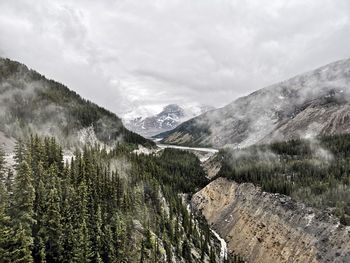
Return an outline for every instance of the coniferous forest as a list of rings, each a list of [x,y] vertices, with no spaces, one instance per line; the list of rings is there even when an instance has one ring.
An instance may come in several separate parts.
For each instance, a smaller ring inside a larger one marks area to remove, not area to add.
[[[199,187],[203,187],[207,182],[197,158],[192,153],[167,149],[160,155],[138,155],[130,153],[131,147],[125,144],[120,145],[109,151],[98,146],[86,147],[81,151],[76,151],[74,158],[64,160],[62,149],[54,138],[41,138],[33,136],[26,142],[19,141],[16,146],[13,167],[6,164],[2,153],[0,160],[0,262],[168,262],[219,262],[220,247],[214,244],[209,228],[206,224],[195,219],[185,206],[179,193],[191,193]],[[231,262],[240,262],[236,256]]]
[[[326,136],[308,140],[297,139],[284,142],[278,142],[267,145],[254,146],[244,149],[233,150],[225,149],[220,152],[218,158],[222,159],[222,168],[217,176],[223,176],[240,183],[249,182],[261,186],[264,191],[288,195],[309,205],[320,208],[330,208],[331,212],[340,218],[340,222],[345,225],[350,225],[350,134],[342,134],[340,135]]]
[[[42,135],[53,136],[60,140],[61,145],[69,148],[77,146],[81,140],[81,134],[78,136],[81,131],[90,129],[97,141],[110,144],[123,138],[123,142],[139,144],[150,146],[154,146],[153,142],[144,138],[137,134],[126,129],[122,124],[122,120],[113,113],[84,98],[64,85],[53,80],[49,80],[39,73],[26,67],[25,65],[18,62],[7,59],[0,58],[0,93],[3,99],[1,100],[2,112],[0,120],[1,130],[8,137],[12,137],[16,139],[24,138],[33,133],[38,133]]]

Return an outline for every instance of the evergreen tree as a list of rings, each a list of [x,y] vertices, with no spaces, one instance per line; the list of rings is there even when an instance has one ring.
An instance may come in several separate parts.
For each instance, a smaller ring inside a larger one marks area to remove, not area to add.
[[[47,211],[44,217],[44,222],[46,229],[46,257],[49,262],[60,262],[63,257],[63,242],[62,231],[63,227],[61,222],[60,205],[60,198],[57,189],[53,188],[54,189],[50,189],[47,198]]]
[[[104,262],[110,262],[112,263],[117,262],[116,251],[115,243],[113,239],[113,234],[110,225],[106,225],[104,226],[102,242],[104,250],[103,255]]]
[[[108,263],[121,262],[129,262],[136,259],[158,262],[163,252],[159,244],[163,244],[168,262],[176,258],[187,261],[192,260],[191,248],[200,249],[200,242],[193,242],[196,236],[205,236],[201,227],[197,230],[191,215],[187,211],[178,195],[180,192],[195,191],[195,185],[200,185],[205,182],[200,164],[194,155],[177,151],[169,151],[163,156],[139,156],[129,153],[134,149],[122,144],[109,152],[97,146],[86,147],[82,153],[77,150],[74,158],[64,164],[61,148],[54,139],[49,138],[41,139],[37,136],[31,136],[27,143],[19,142],[16,147],[16,175],[13,183],[12,174],[9,172],[4,184],[0,184],[0,262],[68,262],[104,262]],[[135,226],[134,220],[141,222],[144,231],[136,230],[142,237],[134,239]],[[123,165],[115,161],[123,158]],[[0,171],[3,166],[0,153]],[[135,251],[129,248],[136,247]],[[164,208],[165,204],[170,210]]]
[[[186,239],[183,243],[182,248],[182,256],[185,260],[187,262],[192,262],[191,249],[187,240]]]
[[[36,262],[42,263],[46,263],[47,262],[46,259],[46,252],[45,243],[41,237],[39,235],[38,240],[37,251],[38,251],[36,255]]]
[[[34,255],[36,260],[40,262],[45,261],[46,257],[46,250],[45,246],[46,234],[47,234],[45,224],[45,214],[47,210],[46,189],[44,183],[45,178],[43,164],[39,162],[36,174],[37,185],[35,193],[35,199],[34,210],[35,214],[36,222],[33,233],[34,237]]]
[[[73,255],[72,262],[83,263],[90,263],[92,259],[93,255],[90,238],[89,235],[87,225],[85,220],[84,218],[79,228],[76,232],[76,243],[74,244],[73,251]]]
[[[145,251],[144,240],[141,241],[140,257],[140,263],[146,262],[145,261]]]
[[[1,179],[0,180],[0,262],[10,262],[11,257],[10,256],[9,252],[10,248],[11,233],[11,229],[10,222],[11,224],[11,219],[7,213],[7,193],[4,185]]]
[[[87,204],[88,206],[87,195],[87,186],[83,180],[78,187],[79,201],[79,208],[78,219],[77,224],[78,222],[77,228],[75,232],[75,242],[73,245],[73,262],[90,263],[93,256],[93,251],[89,231],[87,222],[88,218],[88,211]]]
[[[0,179],[3,180],[4,180],[5,168],[5,153],[1,147],[0,148]]]
[[[10,254],[11,259],[10,262],[21,263],[30,263],[34,262],[32,255],[31,248],[33,244],[33,240],[32,239],[28,234],[26,229],[22,227],[23,226],[20,222],[16,230],[15,235],[13,238],[14,242],[14,247],[12,247],[11,256]]]
[[[102,262],[102,257],[101,259],[102,251],[102,238],[103,234],[102,229],[102,219],[101,210],[100,206],[98,206],[95,217],[94,226],[95,224],[94,243],[94,261],[97,262]]]
[[[14,159],[16,163],[16,167],[18,170],[19,165],[25,160],[26,152],[25,145],[21,139],[18,139],[15,146],[14,151]]]
[[[210,248],[209,263],[216,263],[216,258],[215,253],[212,247]]]
[[[32,184],[32,177],[31,172],[28,165],[26,161],[22,161],[22,163],[18,167],[17,174],[15,178],[15,184],[13,196],[14,202],[14,228],[15,232],[14,243],[15,243],[13,252],[12,253],[12,258],[13,262],[32,262],[33,260],[31,253],[31,250],[33,246],[32,229],[35,222],[34,217],[34,208],[35,192],[34,188]]]

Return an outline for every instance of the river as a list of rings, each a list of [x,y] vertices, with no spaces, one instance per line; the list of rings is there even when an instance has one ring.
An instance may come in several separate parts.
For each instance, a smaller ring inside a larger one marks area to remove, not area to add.
[[[213,153],[217,153],[218,151],[217,149],[211,148],[192,147],[182,146],[174,145],[162,144],[157,144],[158,147],[163,149],[166,148],[170,148],[186,150],[198,151],[202,152]]]
[[[218,150],[213,148],[208,148],[190,147],[173,145],[161,144],[157,144],[158,147],[162,149],[167,148],[171,148],[185,150],[195,151],[205,153],[205,154],[210,156],[218,152]],[[215,231],[211,229],[212,232],[217,239],[220,243],[221,250],[220,251],[220,261],[221,263],[226,261],[227,259],[227,244],[225,240]],[[192,212],[190,206],[190,204],[187,204],[187,209],[190,214]],[[186,203],[185,199],[182,200]],[[201,158],[199,159],[203,162],[203,158],[202,161]],[[208,159],[206,158],[204,159],[204,160]]]
[[[212,228],[211,230],[212,232],[215,236],[220,242],[221,246],[220,257],[221,262],[225,262],[226,259],[227,261],[227,244],[225,240],[215,231]]]

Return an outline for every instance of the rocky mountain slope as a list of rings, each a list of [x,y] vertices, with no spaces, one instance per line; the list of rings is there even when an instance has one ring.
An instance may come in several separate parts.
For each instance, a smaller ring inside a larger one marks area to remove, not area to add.
[[[0,58],[0,133],[11,141],[27,136],[32,133],[36,133],[46,136],[54,136],[60,140],[60,142],[66,146],[73,146],[80,142],[85,143],[88,141],[92,143],[99,142],[111,144],[122,141],[129,142],[134,142],[140,144],[151,144],[153,143],[134,133],[127,130],[123,125],[121,119],[111,112],[93,103],[82,98],[77,94],[61,84],[52,80],[48,80],[42,75],[17,62]],[[1,143],[7,142],[3,139]]]
[[[191,203],[193,208],[204,216],[214,229],[227,241],[229,253],[236,253],[242,256],[246,261],[263,263],[278,262],[350,262],[350,228],[339,224],[338,220],[325,211],[317,210],[291,200],[291,198],[283,195],[267,193],[249,183],[239,184],[219,177],[193,196]]]
[[[257,91],[245,97],[241,97],[225,107],[203,114],[180,125],[173,130],[160,134],[164,143],[184,145],[222,147],[226,145],[237,147],[243,147],[258,143],[263,143],[278,140],[312,136],[320,134],[332,134],[350,132],[350,106],[349,102],[350,84],[350,58],[336,62]]]
[[[209,110],[213,109],[212,107],[203,105],[194,107],[183,107],[176,104],[170,104],[165,106],[161,112],[153,116],[143,117],[139,117],[129,120],[126,119],[124,122],[127,128],[133,131],[146,137],[150,137],[159,133],[171,130],[175,128],[180,124],[185,121],[189,119],[199,115]]]

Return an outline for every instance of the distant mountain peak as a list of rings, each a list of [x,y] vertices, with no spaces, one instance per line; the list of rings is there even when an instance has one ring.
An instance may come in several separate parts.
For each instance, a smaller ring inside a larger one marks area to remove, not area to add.
[[[147,137],[150,137],[161,132],[167,131],[173,129],[183,122],[191,118],[199,115],[203,113],[212,108],[213,107],[202,105],[186,106],[181,106],[177,104],[170,104],[163,107],[162,111],[154,115],[146,117],[142,117],[140,116],[130,120],[124,120],[125,125],[131,130],[140,134]]]
[[[165,106],[160,114],[163,113],[172,113],[183,112],[184,114],[184,109],[178,105],[176,104],[170,104],[166,106]]]

